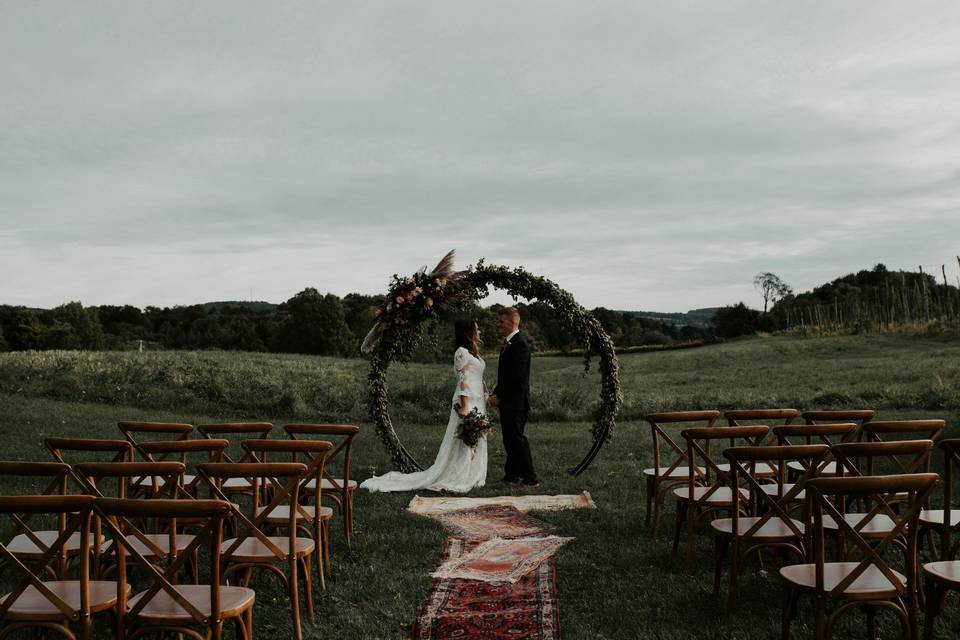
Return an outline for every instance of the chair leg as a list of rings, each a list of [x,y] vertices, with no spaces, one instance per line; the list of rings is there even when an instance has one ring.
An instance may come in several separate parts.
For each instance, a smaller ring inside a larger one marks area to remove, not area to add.
[[[826,636],[826,605],[824,597],[816,594],[815,599],[815,636],[816,640],[825,640]]]
[[[943,599],[943,594],[934,580],[926,578],[925,583],[925,595],[924,636],[924,640],[932,640],[935,621],[941,610]]]
[[[649,530],[651,521],[651,509],[655,490],[654,483],[654,477],[650,476],[646,476],[646,502],[645,525]]]
[[[729,540],[719,535],[715,535],[715,561],[714,582],[713,595],[719,595],[722,576],[723,563],[727,554],[727,550],[729,545]]]
[[[322,526],[322,532],[325,562],[326,562],[326,570],[328,574],[331,574],[332,570],[330,551],[330,534],[328,521],[323,521]]]
[[[866,628],[868,640],[876,640],[876,609],[872,606],[866,606]]]
[[[296,640],[302,640],[302,634],[300,616],[299,599],[297,559],[291,555],[291,559],[288,568],[289,574],[288,583],[288,587],[291,604],[292,621],[294,630],[294,636]]]
[[[307,554],[301,560],[305,590],[305,597],[308,616],[311,621],[315,620],[314,606],[312,588],[312,554]]]
[[[687,502],[683,501],[678,501],[676,505],[676,519],[674,531],[674,537],[672,551],[671,555],[674,559],[677,555],[679,545],[680,533],[681,528],[685,519],[687,508]]]
[[[322,553],[322,546],[325,542],[323,534],[323,529],[321,521],[316,521],[314,524],[315,553],[316,557],[317,572],[319,584],[322,590],[326,590],[325,575]]]
[[[799,593],[795,593],[793,589],[786,586],[782,613],[781,636],[781,640],[789,640],[790,634],[790,626],[793,618],[796,612],[796,606]]]

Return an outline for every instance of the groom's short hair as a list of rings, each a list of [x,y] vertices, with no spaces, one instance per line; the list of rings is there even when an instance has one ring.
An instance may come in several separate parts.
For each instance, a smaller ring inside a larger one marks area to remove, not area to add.
[[[520,312],[514,307],[510,306],[508,307],[504,307],[500,310],[499,315],[508,317],[515,322],[519,322],[520,318]]]

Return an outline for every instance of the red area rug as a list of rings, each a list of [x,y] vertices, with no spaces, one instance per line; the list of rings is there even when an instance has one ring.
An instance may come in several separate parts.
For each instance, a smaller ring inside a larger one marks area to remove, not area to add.
[[[418,640],[436,640],[459,639],[496,640],[508,638],[512,640],[556,640],[560,639],[559,612],[557,603],[555,580],[556,567],[554,558],[550,557],[535,569],[514,583],[496,584],[481,581],[438,579],[434,580],[427,600],[413,626],[413,639]],[[444,557],[445,563],[459,558],[480,544],[451,538]]]
[[[497,504],[433,514],[430,517],[441,522],[452,537],[473,541],[480,541],[495,538],[508,539],[546,536],[550,530],[550,525],[530,516],[511,505]]]

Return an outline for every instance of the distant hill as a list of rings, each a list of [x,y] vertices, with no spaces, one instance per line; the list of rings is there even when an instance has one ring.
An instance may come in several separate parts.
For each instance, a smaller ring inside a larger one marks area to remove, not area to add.
[[[268,312],[276,310],[279,305],[263,301],[216,301],[193,305],[209,312],[221,311],[225,308],[242,309],[257,312]]]
[[[705,328],[711,326],[712,320],[718,308],[707,308],[695,309],[685,312],[674,312],[670,313],[647,311],[623,311],[626,313],[638,317],[677,326],[689,326]]]

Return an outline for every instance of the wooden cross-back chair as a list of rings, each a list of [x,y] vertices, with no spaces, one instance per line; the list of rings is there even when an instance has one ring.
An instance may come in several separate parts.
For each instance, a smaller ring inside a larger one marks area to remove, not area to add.
[[[305,502],[305,498],[311,498],[314,504],[299,504],[296,508],[297,523],[306,522],[316,544],[316,566],[321,588],[325,589],[325,573],[330,571],[330,543],[329,524],[333,514],[332,508],[321,505],[324,488],[325,461],[333,446],[330,441],[308,440],[248,440],[243,442],[242,446],[253,462],[268,462],[271,455],[286,456],[293,462],[303,462],[308,467],[304,477],[305,481],[300,489],[300,503]],[[290,505],[277,505],[266,521],[268,525],[284,526],[288,522]]]
[[[243,583],[248,584],[253,570],[264,570],[278,577],[290,601],[295,640],[302,640],[299,593],[299,576],[304,580],[306,605],[309,618],[313,620],[315,616],[312,589],[311,559],[317,546],[313,539],[299,535],[297,524],[300,485],[308,471],[307,466],[301,463],[205,463],[198,466],[198,472],[218,499],[225,500],[226,496],[220,487],[229,478],[247,478],[253,482],[252,507],[249,518],[236,504],[231,504],[233,517],[238,526],[237,537],[225,540],[220,548],[220,555],[224,568],[222,576],[225,581],[242,572]],[[288,506],[285,536],[271,536],[269,519],[276,509],[284,505]],[[270,480],[273,499],[262,509],[260,504],[261,484],[264,479]],[[278,566],[286,566],[286,572]]]
[[[90,553],[80,553],[76,579],[68,580],[63,578],[45,581],[36,567],[50,566],[66,553],[66,547],[70,539],[76,537],[83,548],[90,548],[91,509],[95,498],[87,495],[42,495],[38,496],[0,496],[0,515],[6,516],[19,528],[30,530],[22,517],[26,515],[51,516],[65,522],[55,539],[40,544],[44,550],[30,567],[4,542],[0,542],[0,555],[5,563],[5,575],[17,577],[12,590],[0,599],[0,638],[23,628],[40,628],[55,632],[68,639],[76,638],[70,627],[75,625],[79,630],[79,637],[88,640],[91,636],[93,615],[106,611],[116,611],[117,589],[115,582],[90,581]]]
[[[249,588],[221,585],[220,556],[223,522],[230,512],[231,504],[218,500],[130,499],[99,498],[95,502],[95,511],[102,518],[116,548],[118,565],[116,593],[121,605],[116,637],[137,640],[153,633],[159,637],[162,632],[180,634],[196,640],[221,639],[225,620],[234,620],[237,638],[251,640],[253,636],[253,608],[256,593]],[[179,555],[167,555],[159,564],[156,558],[144,555],[141,549],[126,532],[136,522],[165,520],[166,548],[180,548],[177,519],[204,523]],[[177,585],[177,576],[187,559],[197,555],[205,542],[208,546],[210,557],[210,571],[207,584]],[[128,556],[147,576],[145,589],[128,599]]]
[[[809,529],[807,545],[812,551],[807,563],[782,567],[780,573],[786,585],[781,637],[788,638],[790,624],[796,613],[797,601],[802,594],[813,595],[815,614],[815,639],[820,640],[831,637],[832,627],[849,609],[866,608],[868,638],[876,637],[875,615],[878,609],[887,609],[895,613],[901,625],[903,637],[912,640],[918,637],[918,582],[916,557],[919,512],[939,478],[935,473],[889,476],[832,477],[811,479],[806,486],[808,508],[812,515],[812,525]],[[879,540],[866,540],[858,529],[844,521],[842,510],[836,506],[850,500],[863,500],[896,493],[905,493],[909,496],[902,514],[897,515],[894,527]],[[838,561],[826,561],[825,528],[828,519],[840,523],[837,533],[857,551],[857,560],[843,553]],[[884,556],[886,549],[906,539],[906,551],[903,572],[897,571]],[[834,602],[840,604],[827,615],[827,605]]]
[[[761,425],[730,427],[712,427],[685,429],[680,433],[686,444],[686,458],[691,464],[693,471],[687,479],[686,485],[674,488],[673,493],[676,504],[676,522],[672,554],[677,553],[682,525],[686,521],[686,560],[688,568],[693,561],[693,543],[695,534],[702,520],[709,515],[714,515],[719,511],[729,511],[734,505],[733,490],[727,483],[728,472],[720,469],[711,450],[713,443],[725,440],[744,446],[757,446],[769,434],[769,427]]]
[[[201,457],[203,462],[220,462],[224,451],[228,448],[229,442],[224,439],[198,439],[194,440],[151,441],[140,443],[140,449],[148,462],[177,461],[185,465],[185,472],[182,479],[184,490],[192,496],[197,496],[197,490],[200,480],[195,474],[190,473],[190,459],[193,455]]]
[[[922,528],[939,531],[940,537],[940,554],[938,560],[924,564],[923,568],[925,603],[924,640],[932,640],[936,617],[942,612],[947,594],[951,591],[960,591],[960,561],[955,558],[960,549],[960,534],[956,542],[952,542],[953,536],[960,532],[960,509],[953,509],[954,491],[953,483],[960,479],[960,438],[942,440],[938,446],[944,451],[943,496],[942,510],[925,510],[921,512],[920,523]],[[949,520],[945,519],[945,513],[951,513]]]
[[[875,417],[875,411],[870,409],[845,409],[841,410],[808,410],[803,412],[801,416],[806,424],[839,423],[853,422],[859,426],[871,420]]]
[[[55,529],[34,530],[29,524],[35,514],[29,513],[22,519],[13,521],[14,526],[2,540],[5,547],[10,553],[22,560],[55,577],[63,577],[66,573],[70,562],[81,554],[81,549],[91,549],[82,545],[79,533],[75,533],[63,544],[51,563],[36,565],[46,556],[49,545],[58,539],[66,524],[66,515],[62,513],[57,516]],[[51,462],[10,461],[0,463],[0,475],[8,480],[17,479],[32,485],[26,493],[30,495],[67,495],[71,473],[71,468],[67,464]],[[0,568],[5,563],[0,560]]]
[[[75,476],[88,493],[96,497],[111,497],[119,499],[126,499],[141,492],[142,487],[136,484],[142,478],[149,478],[151,483],[150,497],[158,499],[188,499],[192,497],[183,490],[182,483],[185,467],[181,462],[88,462],[74,465]],[[142,556],[158,562],[185,552],[194,536],[182,533],[176,539],[178,546],[168,548],[169,536],[162,531],[162,523],[129,523],[125,521],[118,524],[127,534],[129,544],[134,546]],[[101,548],[99,544],[95,547],[95,575],[101,578],[117,570],[116,547],[112,542]],[[194,556],[190,561],[190,568],[195,582],[198,578],[198,557]],[[95,518],[99,531],[103,525],[100,518]]]
[[[118,423],[118,427],[123,436],[134,447],[135,455],[139,455],[143,461],[164,461],[165,458],[155,459],[143,451],[141,445],[143,441],[172,440],[188,440],[193,431],[193,425],[184,423],[147,422],[138,421],[123,421]],[[150,479],[143,478],[135,484],[147,487],[150,483]],[[130,497],[140,497],[136,495]]]
[[[892,477],[927,472],[930,467],[930,459],[934,444],[931,440],[903,440],[884,442],[851,442],[834,445],[831,451],[837,462],[837,477]],[[909,501],[910,497],[907,492],[861,496],[861,500],[845,502],[837,505],[837,509],[843,514],[846,525],[854,528],[863,538],[872,540],[883,539],[895,529],[898,516],[896,503]],[[878,469],[877,459],[895,462],[895,468],[890,475],[872,475],[868,471]],[[827,528],[836,529],[841,525],[828,516],[825,520]],[[906,550],[908,541],[902,538],[894,541]],[[840,538],[840,551],[844,554],[844,543]]]
[[[241,441],[255,438],[267,439],[274,428],[273,423],[263,422],[234,422],[228,423],[201,424],[196,426],[196,430],[204,437],[210,439],[227,439],[232,445],[222,452],[221,461],[231,463],[242,463],[252,461],[248,452],[242,449]],[[231,496],[235,494],[250,495],[252,491],[252,483],[244,478],[234,478],[220,487],[225,495]],[[232,447],[235,455],[230,454]],[[234,439],[240,441],[235,443]]]
[[[678,430],[691,426],[712,427],[721,414],[714,410],[700,411],[661,412],[648,414],[643,418],[650,425],[652,440],[653,467],[644,469],[643,473],[646,483],[646,501],[645,524],[649,529],[653,517],[652,535],[656,535],[660,526],[663,504],[669,491],[687,484],[691,474],[687,456],[687,448],[684,442],[678,444],[666,430],[667,425]]]
[[[791,408],[760,408],[758,409],[737,409],[725,411],[723,415],[729,426],[744,426],[760,424],[767,426],[780,425],[788,425],[800,414],[799,410]],[[763,477],[772,477],[776,469],[762,462],[755,466],[755,473]],[[729,471],[729,463],[720,463],[719,468],[723,471]],[[773,445],[775,440],[771,434],[768,438],[768,442],[760,443]]]
[[[799,410],[791,408],[763,408],[761,409],[738,409],[725,411],[723,415],[729,426],[746,426],[748,422],[753,422],[760,421],[765,425],[769,426],[777,423],[784,425],[789,424],[800,415]]]
[[[840,443],[854,441],[858,433],[858,424],[851,422],[845,423],[817,423],[801,425],[786,425],[774,427],[772,431],[779,445],[812,444],[824,444],[830,446]],[[822,467],[818,471],[819,476],[830,476],[837,475],[837,464],[830,453],[822,463]],[[793,474],[801,474],[805,469],[798,461],[788,462],[788,470]]]
[[[796,501],[803,493],[806,482],[815,477],[829,452],[827,444],[745,447],[726,448],[724,455],[730,462],[729,484],[734,502],[730,510],[731,517],[715,519],[710,524],[715,536],[716,547],[714,593],[719,593],[723,564],[727,551],[731,551],[729,606],[733,607],[737,579],[741,565],[755,552],[758,556],[764,548],[778,548],[793,553],[802,563],[807,554],[804,542],[809,522],[805,515],[802,521],[794,518],[790,513]],[[787,464],[791,461],[801,462],[805,471],[795,483],[787,483]],[[774,469],[773,482],[774,491],[769,491],[771,476],[756,473],[760,465]],[[742,492],[732,490],[744,485],[748,492],[748,499],[744,502]]]
[[[116,462],[133,462],[133,447],[127,440],[49,437],[44,440],[44,444],[57,463],[74,464],[80,462],[91,462],[90,457],[94,454],[113,454],[105,461]]]
[[[322,441],[331,441],[335,447],[326,454],[326,463],[322,481],[323,495],[336,505],[343,520],[345,541],[350,545],[354,526],[354,496],[358,486],[357,481],[351,478],[351,459],[353,442],[359,431],[359,426],[344,424],[288,424],[283,427],[290,439],[318,438]],[[311,479],[305,485],[304,490],[312,491],[315,480]],[[331,464],[339,461],[339,474],[334,473]]]

